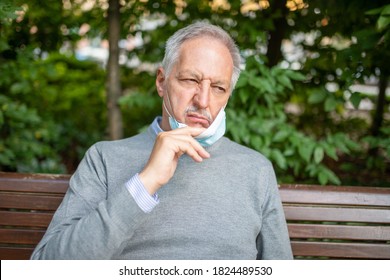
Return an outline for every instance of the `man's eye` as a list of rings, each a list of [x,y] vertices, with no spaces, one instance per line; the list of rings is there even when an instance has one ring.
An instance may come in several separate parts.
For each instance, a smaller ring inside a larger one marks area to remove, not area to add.
[[[188,78],[189,79],[182,79],[182,82],[189,84],[198,84],[198,81],[196,79],[192,79]]]
[[[226,89],[224,87],[216,86],[215,85],[214,90],[215,92],[220,93],[225,93],[226,91]]]

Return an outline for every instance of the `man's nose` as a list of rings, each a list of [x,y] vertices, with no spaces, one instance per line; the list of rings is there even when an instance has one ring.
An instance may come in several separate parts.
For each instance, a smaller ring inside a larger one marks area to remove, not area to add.
[[[211,86],[209,82],[207,81],[203,81],[199,84],[199,88],[198,88],[194,98],[197,106],[202,109],[207,108],[209,105],[211,89]]]

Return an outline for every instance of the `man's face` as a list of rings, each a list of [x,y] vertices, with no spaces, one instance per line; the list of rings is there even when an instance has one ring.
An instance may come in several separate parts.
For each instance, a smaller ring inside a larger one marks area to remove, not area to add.
[[[180,55],[169,76],[165,78],[164,71],[161,67],[157,73],[156,84],[159,95],[163,98],[167,109],[171,115],[175,117],[177,121],[181,122],[193,127],[209,127],[219,112],[226,104],[229,98],[231,90],[230,86],[233,69],[233,62],[229,51],[221,42],[209,37],[202,37],[188,40],[180,47]],[[163,108],[163,119],[161,125],[163,130],[170,130],[167,111]]]

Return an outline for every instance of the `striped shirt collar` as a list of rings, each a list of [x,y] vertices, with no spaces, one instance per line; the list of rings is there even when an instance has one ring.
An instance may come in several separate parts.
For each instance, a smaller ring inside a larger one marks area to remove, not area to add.
[[[152,130],[156,136],[161,132],[165,131],[160,127],[161,120],[162,122],[162,118],[161,116],[157,116],[154,120],[151,125]]]

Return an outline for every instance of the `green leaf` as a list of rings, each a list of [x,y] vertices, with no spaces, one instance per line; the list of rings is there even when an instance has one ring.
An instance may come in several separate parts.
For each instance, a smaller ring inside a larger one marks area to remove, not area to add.
[[[320,90],[316,91],[312,91],[312,92],[309,97],[308,102],[311,104],[317,104],[323,101],[326,97],[326,92],[322,91],[323,90]]]
[[[390,4],[389,4],[385,6],[384,5],[382,12],[381,11],[381,16],[390,16]]]
[[[283,152],[283,155],[286,157],[293,156],[295,154],[295,150],[290,148],[287,148],[289,149],[285,149]]]
[[[279,130],[273,137],[273,141],[276,142],[281,142],[283,141],[290,135],[290,131],[283,129],[281,130]]]
[[[245,102],[247,102],[249,98],[251,93],[247,90],[246,89],[242,89],[240,92],[239,97],[242,103],[245,104],[247,103]]]
[[[247,85],[248,81],[248,79],[246,75],[245,76],[246,72],[243,72],[240,76],[240,77],[236,84],[235,89],[237,89],[246,85]]]
[[[329,181],[333,184],[340,185],[341,183],[340,179],[337,176],[333,171],[325,167],[323,167],[320,172],[318,178],[321,184],[324,185]]]
[[[334,184],[336,185],[340,185],[341,183],[340,179],[337,176],[333,171],[327,168],[325,170],[324,168],[324,173],[325,173],[328,180],[329,181]]]
[[[380,31],[384,30],[390,23],[390,17],[388,16],[380,16],[377,22],[377,29]]]
[[[349,100],[350,100],[350,101],[353,105],[355,109],[359,109],[358,108],[362,99],[362,95],[358,92],[354,92],[356,93],[352,93],[352,94]]]
[[[251,137],[250,140],[251,145],[254,149],[259,151],[263,146],[263,141],[261,137],[257,135],[255,135]]]
[[[330,112],[335,110],[337,105],[336,99],[332,97],[330,97],[326,99],[324,106],[324,108],[326,112]]]
[[[317,146],[314,151],[314,159],[315,163],[319,163],[323,160],[324,156],[324,150],[321,146]]]
[[[306,78],[306,76],[301,73],[296,71],[288,70],[287,72],[286,70],[286,75],[290,77],[290,79],[298,81],[304,81]]]
[[[334,160],[338,160],[337,151],[336,153],[336,148],[330,144],[326,144],[325,146],[324,144],[324,149],[327,156],[328,156]]]
[[[6,50],[10,49],[10,47],[7,42],[5,42],[1,40],[0,41],[0,52],[2,52]]]
[[[255,77],[252,78],[248,80],[249,85],[250,85],[256,88],[261,90],[263,89],[263,85],[261,80],[259,78]]]
[[[18,82],[16,83],[15,83],[11,86],[10,91],[13,93],[22,93],[26,91],[26,84],[22,82]]]
[[[299,154],[306,162],[310,162],[311,157],[313,152],[314,147],[313,143],[301,143],[301,144],[298,149]]]
[[[326,185],[326,184],[328,181],[328,177],[326,173],[322,171],[320,171],[318,175],[318,179],[321,185]]]
[[[364,14],[371,15],[376,15],[381,13],[384,8],[385,7],[379,7],[381,8],[376,8],[368,11]]]
[[[290,79],[287,76],[283,75],[279,75],[276,77],[279,82],[284,86],[287,87],[287,88],[292,90],[293,88],[293,86]]]
[[[285,158],[282,153],[278,150],[272,150],[271,155],[271,159],[273,159],[280,168],[284,170],[287,166],[287,163]]]
[[[377,22],[377,27],[379,31],[381,31],[385,29],[390,23],[390,5],[386,5],[388,6],[384,6],[384,7],[379,18]]]
[[[274,93],[275,91],[272,85],[269,80],[262,78],[256,77],[254,78],[249,80],[249,84],[258,89],[264,92]]]

